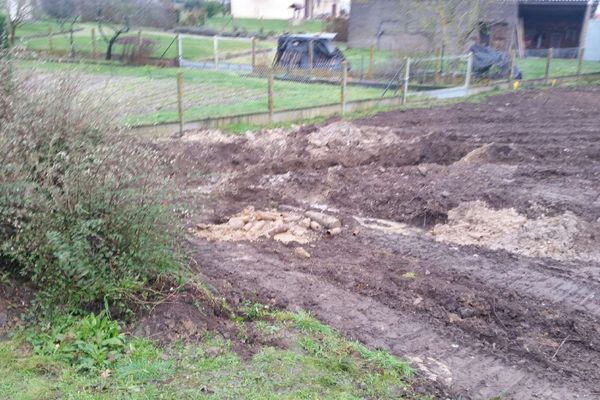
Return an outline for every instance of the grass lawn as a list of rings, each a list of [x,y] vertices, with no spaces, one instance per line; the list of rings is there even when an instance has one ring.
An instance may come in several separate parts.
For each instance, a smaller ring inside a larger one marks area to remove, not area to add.
[[[209,59],[214,56],[214,46],[212,38],[183,36],[183,54],[186,59],[195,60]],[[48,52],[52,46],[52,53],[58,55],[66,55],[69,51],[69,34],[51,36],[51,38],[46,37],[24,40],[24,44],[27,49]],[[173,41],[176,35],[149,31],[142,31],[142,37],[153,41],[154,45],[152,53],[152,57],[163,57],[167,59],[172,59],[176,57],[176,45]],[[232,39],[219,39],[219,48],[221,57],[225,57],[232,53],[251,51],[251,41]],[[81,32],[77,32],[74,36],[75,50],[77,54],[89,57],[92,53],[92,39],[90,29],[85,29]],[[98,57],[104,55],[107,49],[107,43],[97,34],[96,46]],[[274,43],[258,41],[258,48],[269,48],[274,47]],[[119,56],[123,52],[123,47],[115,44],[114,51],[115,56]],[[137,31],[123,35],[122,37],[137,37]]]
[[[276,348],[264,344],[253,357],[244,360],[231,350],[231,343],[208,335],[199,343],[185,345],[178,343],[164,349],[157,348],[149,341],[132,338],[128,340],[126,353],[110,370],[94,373],[78,372],[72,367],[50,356],[37,355],[22,339],[0,342],[0,398],[16,400],[73,399],[101,400],[134,399],[257,399],[383,399],[404,397],[425,398],[414,393],[410,384],[411,371],[407,364],[381,351],[372,351],[360,344],[346,340],[305,313],[270,312],[256,319],[238,322],[240,336],[250,327],[265,340],[258,343],[282,342]]]
[[[149,67],[128,67],[113,65],[71,64],[22,62],[18,66],[25,70],[36,70],[40,72],[69,72],[78,77],[84,88],[94,92],[96,98],[106,97],[114,110],[123,121],[135,125],[177,121],[176,86],[176,74],[183,71],[184,81],[184,97],[185,119],[189,121],[206,118],[267,111],[267,79],[243,77],[235,73],[201,70]],[[276,110],[292,109],[340,102],[340,86],[324,84],[312,84],[275,80],[274,87],[274,102]],[[349,86],[346,91],[348,101],[380,97],[383,90]]]
[[[527,59],[518,59],[517,63],[523,74],[523,79],[530,79],[543,78],[545,75],[546,63],[546,59],[538,58],[529,58]],[[557,77],[571,75],[576,75],[577,69],[578,61],[573,59],[555,59],[551,61],[550,77]],[[600,62],[594,61],[583,61],[582,69],[582,73],[600,72]]]
[[[301,33],[317,33],[323,31],[323,25],[321,21],[306,21],[302,20],[299,25],[293,26],[289,24],[288,20],[257,19],[243,18],[238,18],[232,19],[231,16],[216,16],[208,19],[206,26],[217,30],[221,32],[231,32],[237,30],[245,31],[249,33],[262,33],[266,34],[272,32],[278,35],[286,32]]]
[[[60,24],[54,21],[48,20],[44,20],[42,21],[28,21],[21,25],[17,28],[16,33],[17,38],[21,38],[33,35],[40,35],[47,34],[50,28],[51,28],[53,32],[60,32]],[[78,27],[79,23],[75,26]]]

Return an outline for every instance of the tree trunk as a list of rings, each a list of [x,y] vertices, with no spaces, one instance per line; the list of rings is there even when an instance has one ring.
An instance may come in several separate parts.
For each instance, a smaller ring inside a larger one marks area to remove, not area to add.
[[[12,47],[15,43],[16,29],[16,25],[11,23],[10,30],[10,35],[9,42]]]
[[[113,36],[109,41],[107,47],[106,60],[111,60],[112,58],[112,52],[113,46],[117,38],[117,36]]]

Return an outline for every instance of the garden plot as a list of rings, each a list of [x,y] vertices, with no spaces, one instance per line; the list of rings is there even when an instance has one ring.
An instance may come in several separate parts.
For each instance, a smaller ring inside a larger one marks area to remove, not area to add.
[[[600,216],[600,141],[597,112],[600,90],[596,88],[520,92],[496,96],[484,101],[427,109],[394,111],[359,120],[269,130],[235,137],[212,131],[189,132],[182,138],[154,142],[171,166],[184,198],[190,199],[191,246],[199,273],[231,301],[255,295],[261,302],[291,309],[304,308],[350,337],[409,360],[430,381],[428,390],[440,398],[597,399],[600,374],[600,273],[598,223]],[[338,235],[326,238],[315,232],[317,240],[304,245],[298,237],[286,243],[264,236],[257,239],[240,234],[248,222],[234,220],[248,213],[247,208],[302,214],[311,209],[338,217],[343,228]],[[311,257],[302,256],[295,250],[303,245]],[[227,241],[212,236],[230,234]]]

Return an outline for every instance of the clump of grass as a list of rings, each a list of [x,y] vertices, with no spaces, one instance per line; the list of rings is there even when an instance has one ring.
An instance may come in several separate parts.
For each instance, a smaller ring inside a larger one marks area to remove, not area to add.
[[[407,272],[402,275],[402,277],[406,280],[415,280],[417,276],[415,272]]]

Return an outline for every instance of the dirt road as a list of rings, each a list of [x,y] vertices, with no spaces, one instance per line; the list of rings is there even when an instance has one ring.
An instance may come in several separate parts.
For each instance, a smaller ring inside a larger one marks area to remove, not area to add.
[[[497,96],[478,104],[460,104],[442,108],[391,112],[354,122],[334,121],[324,125],[275,130],[235,137],[213,132],[190,132],[181,139],[164,140],[155,145],[163,151],[193,211],[190,234],[199,273],[232,301],[251,298],[289,308],[304,308],[350,337],[410,360],[441,398],[489,398],[500,395],[508,399],[600,399],[600,224],[600,89],[594,88],[526,92]],[[342,233],[331,238],[324,234],[298,252],[296,243],[287,244],[265,237],[252,241],[203,240],[194,224],[220,224],[247,207],[296,211],[319,210],[342,220]]]

